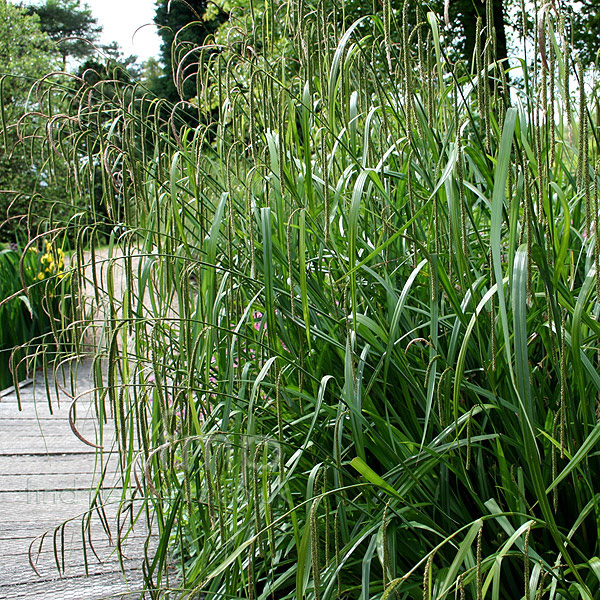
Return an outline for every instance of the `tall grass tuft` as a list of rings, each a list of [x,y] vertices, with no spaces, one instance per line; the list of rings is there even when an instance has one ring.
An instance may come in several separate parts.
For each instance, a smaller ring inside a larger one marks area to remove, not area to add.
[[[159,543],[145,564],[147,592],[155,599],[172,587],[192,598],[494,598],[595,598],[600,594],[598,521],[599,359],[598,129],[594,72],[579,76],[580,102],[574,100],[574,66],[562,16],[546,5],[537,25],[536,55],[527,39],[512,65],[495,63],[491,17],[479,22],[474,71],[452,59],[448,40],[438,16],[385,2],[385,11],[351,20],[344,4],[267,2],[237,15],[204,47],[196,49],[199,126],[185,125],[177,106],[168,109],[138,87],[82,86],[65,112],[47,120],[55,151],[73,158],[73,197],[85,194],[100,178],[106,210],[114,225],[103,265],[105,279],[95,278],[93,301],[103,306],[104,318],[85,326],[96,331],[94,352],[107,363],[98,373],[98,400],[112,410],[117,428],[123,480],[137,482],[135,492],[123,492],[123,506],[138,496]],[[120,293],[114,285],[115,271],[122,264],[127,284]],[[78,247],[81,276],[89,276],[83,249]],[[79,238],[94,239],[93,224]]]

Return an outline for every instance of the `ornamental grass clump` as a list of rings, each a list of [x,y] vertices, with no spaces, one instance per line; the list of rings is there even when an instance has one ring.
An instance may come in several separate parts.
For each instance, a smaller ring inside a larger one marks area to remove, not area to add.
[[[205,46],[191,51],[199,64],[196,98],[181,111],[152,99],[142,87],[79,87],[68,112],[47,115],[53,151],[72,157],[74,202],[101,180],[106,213],[114,224],[102,276],[93,276],[93,300],[104,308],[104,319],[73,325],[73,356],[84,354],[83,333],[95,327],[99,414],[114,414],[123,482],[137,481],[135,491],[123,486],[122,508],[138,507],[159,543],[150,544],[144,570],[148,595],[157,598],[171,588],[190,598],[377,598],[434,599],[594,598],[600,595],[599,483],[600,235],[598,224],[598,98],[595,72],[576,70],[569,47],[569,24],[553,5],[542,8],[533,33],[509,64],[495,62],[491,6],[477,26],[478,38],[472,67],[452,59],[452,47],[437,16],[406,4],[354,19],[341,8],[322,2],[266,3],[232,17]],[[76,231],[79,277],[90,278],[82,245],[95,236],[93,224],[79,225],[75,216],[69,226]],[[114,285],[116,269],[122,267],[128,283],[119,292]],[[190,106],[197,108],[197,124],[190,126]],[[187,72],[174,73],[181,88]]]

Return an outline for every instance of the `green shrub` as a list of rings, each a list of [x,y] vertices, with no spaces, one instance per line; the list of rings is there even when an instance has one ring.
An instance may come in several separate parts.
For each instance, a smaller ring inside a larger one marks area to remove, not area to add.
[[[55,336],[57,329],[65,328],[68,323],[65,318],[69,310],[71,287],[71,275],[65,271],[64,252],[49,241],[44,240],[40,249],[35,245],[31,245],[23,252],[15,247],[4,247],[0,252],[0,389],[3,389],[24,378],[28,372],[27,361],[42,345],[49,356],[51,351],[56,349]]]

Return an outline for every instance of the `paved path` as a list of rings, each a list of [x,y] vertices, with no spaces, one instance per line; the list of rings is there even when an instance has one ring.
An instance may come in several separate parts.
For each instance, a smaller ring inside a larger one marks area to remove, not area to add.
[[[98,511],[93,512],[86,528],[93,484],[98,481],[100,466],[95,449],[79,440],[71,430],[68,414],[71,402],[68,394],[60,393],[60,404],[54,394],[46,395],[43,377],[39,373],[35,380],[21,389],[22,412],[18,410],[17,397],[14,391],[1,395],[0,404],[0,599],[75,600],[99,600],[103,598],[141,599],[143,546],[145,538],[141,526],[124,543],[124,573],[115,549],[117,503],[122,491],[113,487],[118,460],[116,454],[110,451],[110,431],[105,432],[105,462],[108,466],[101,496],[112,540],[106,534]],[[86,439],[95,443],[97,439],[97,423],[91,411],[91,393],[77,401],[77,428]],[[78,366],[77,393],[93,388],[88,362]],[[55,556],[54,545],[59,548],[59,560]],[[82,542],[82,529],[85,533],[86,542]]]

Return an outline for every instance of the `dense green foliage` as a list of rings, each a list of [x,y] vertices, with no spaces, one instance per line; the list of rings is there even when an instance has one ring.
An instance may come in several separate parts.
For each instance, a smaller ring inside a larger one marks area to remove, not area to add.
[[[163,121],[161,106],[130,87],[81,87],[74,115],[47,121],[55,151],[74,158],[73,201],[92,194],[100,181],[106,215],[113,225],[103,281],[94,279],[94,301],[104,309],[103,321],[74,323],[74,357],[85,353],[90,328],[96,328],[99,415],[114,414],[122,460],[124,511],[141,505],[159,541],[145,565],[149,596],[157,598],[171,586],[197,598],[354,598],[591,599],[600,596],[599,419],[600,206],[598,199],[598,96],[593,73],[576,72],[583,85],[574,99],[568,24],[548,6],[536,21],[539,57],[525,66],[523,86],[510,90],[510,79],[493,58],[493,10],[487,10],[487,45],[475,45],[474,77],[464,65],[449,62],[437,15],[395,10],[385,1],[381,15],[347,23],[324,3],[293,2],[250,7],[219,42],[223,52],[199,51],[197,102],[215,121],[194,128]],[[128,285],[118,294],[113,283],[117,264],[123,265]],[[87,274],[82,242],[77,252],[81,277]],[[95,231],[71,224],[87,240]],[[178,565],[178,578],[170,575],[169,558]]]
[[[62,179],[65,170],[51,174],[48,164],[49,156],[45,154],[35,137],[45,136],[40,129],[40,121],[32,119],[27,126],[20,121],[30,107],[29,91],[34,82],[40,75],[51,71],[58,66],[49,37],[40,30],[38,16],[28,16],[24,10],[3,1],[0,5],[0,92],[2,104],[0,150],[0,241],[13,240],[21,231],[23,243],[27,241],[26,227],[36,228],[38,223],[49,216],[51,208],[64,193],[66,185],[58,183],[56,177]],[[36,203],[31,205],[32,197],[37,197]]]
[[[583,0],[576,6],[566,6],[572,9],[571,17],[572,25],[571,33],[575,48],[580,56],[583,63],[587,65],[591,63],[598,65],[600,48],[600,0]]]
[[[116,44],[102,47],[102,56],[90,57],[94,49],[91,44],[97,33],[90,11],[74,0],[62,4],[51,0],[26,9],[1,0],[0,5],[0,92],[2,108],[0,130],[0,242],[25,244],[40,233],[65,225],[77,214],[79,225],[86,220],[80,215],[87,212],[95,223],[104,212],[103,204],[99,202],[102,192],[99,174],[90,194],[83,193],[75,204],[68,198],[69,180],[73,173],[70,163],[80,157],[62,155],[52,143],[46,143],[46,124],[51,115],[59,120],[77,112],[77,104],[82,101],[84,89],[98,88],[100,96],[114,94],[115,87],[139,75],[139,68],[134,63],[135,57],[123,57]],[[76,75],[72,78],[60,73],[67,58],[82,59],[87,56],[87,60],[72,66]],[[52,75],[53,93],[48,95],[44,86],[35,85],[41,74]],[[84,34],[90,42],[59,42],[63,36]],[[84,101],[92,101],[92,95],[88,95]],[[98,173],[103,170],[98,163]]]
[[[5,247],[0,248],[0,332],[0,389],[5,389],[31,372],[27,365],[43,345],[48,356],[57,349],[57,340],[63,340],[72,308],[71,300],[72,286],[71,275],[65,271],[64,251],[47,240],[31,243],[24,253],[15,248]]]

